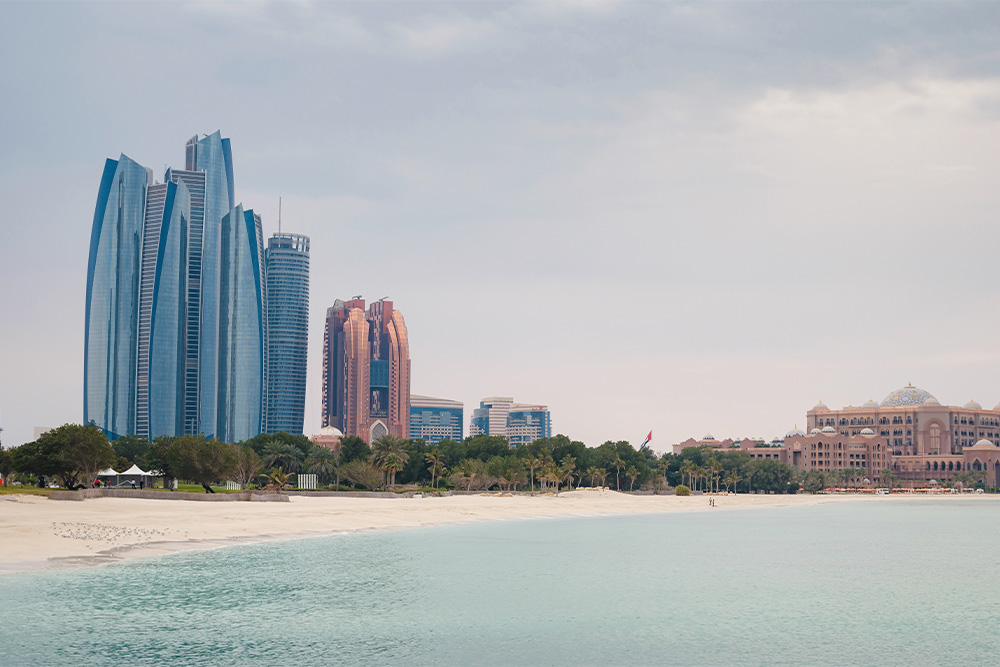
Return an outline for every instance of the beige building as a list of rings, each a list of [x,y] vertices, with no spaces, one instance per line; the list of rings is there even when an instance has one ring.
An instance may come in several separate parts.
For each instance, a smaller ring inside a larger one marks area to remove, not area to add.
[[[673,446],[674,453],[679,453],[687,446],[708,446],[721,449],[737,448],[750,452],[753,458],[775,458],[806,472],[811,470],[832,471],[853,468],[865,469],[866,477],[873,483],[883,483],[883,471],[887,469],[906,484],[922,486],[935,482],[957,481],[969,473],[973,479],[981,478],[990,488],[1000,486],[1000,448],[994,444],[1000,440],[1000,406],[987,410],[974,400],[960,406],[943,405],[929,393],[910,384],[887,395],[881,403],[870,400],[862,405],[832,410],[821,402],[807,412],[807,432],[796,428],[788,432],[783,441],[775,441],[775,446],[761,446],[761,441],[743,440],[737,444],[730,440],[717,441],[709,435],[700,440],[691,439]]]

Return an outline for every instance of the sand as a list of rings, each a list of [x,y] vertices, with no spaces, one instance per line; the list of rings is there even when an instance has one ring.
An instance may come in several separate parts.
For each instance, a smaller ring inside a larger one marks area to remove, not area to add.
[[[355,531],[415,528],[453,523],[536,518],[720,511],[762,507],[808,506],[838,502],[894,502],[914,496],[833,495],[715,495],[716,507],[711,507],[707,496],[635,496],[604,490],[576,490],[555,495],[517,496],[464,495],[445,497],[401,498],[315,497],[292,496],[290,503],[277,503],[164,501],[126,498],[100,498],[81,501],[54,501],[44,497],[25,495],[0,495],[0,574],[58,568],[88,567],[125,559],[279,539],[293,539]]]

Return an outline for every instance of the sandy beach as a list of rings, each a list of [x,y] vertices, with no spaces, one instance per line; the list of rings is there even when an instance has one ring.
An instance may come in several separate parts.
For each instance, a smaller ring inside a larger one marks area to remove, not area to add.
[[[552,495],[512,496],[467,495],[444,497],[402,498],[312,497],[292,496],[290,503],[215,503],[117,498],[98,498],[74,503],[27,495],[0,496],[0,574],[58,568],[86,567],[133,558],[270,540],[303,538],[352,531],[413,528],[455,523],[520,519],[738,510],[749,508],[804,506],[848,502],[897,502],[926,496],[822,495],[716,495],[714,508],[706,496],[634,496],[611,491],[579,490]],[[958,496],[934,496],[944,501]]]

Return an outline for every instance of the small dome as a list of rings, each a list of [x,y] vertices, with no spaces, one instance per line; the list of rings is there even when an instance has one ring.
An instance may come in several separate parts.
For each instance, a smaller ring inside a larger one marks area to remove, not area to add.
[[[879,407],[879,403],[874,401],[873,399],[870,399],[862,405],[862,408],[870,409],[873,408],[877,408]]]
[[[787,432],[785,436],[786,438],[796,436],[802,436],[806,435],[804,431],[796,427],[791,430]]]
[[[971,400],[963,406],[964,409],[983,410],[982,406],[977,402],[973,400]]]
[[[860,431],[861,436],[862,435],[875,435],[875,432],[870,428],[865,428]]]
[[[812,411],[829,411],[829,408],[821,401],[819,401],[812,409]]]
[[[983,438],[976,442],[972,447],[979,448],[994,448],[996,447],[993,442],[985,438]]]
[[[821,433],[821,430],[819,428],[815,428],[810,431],[810,434],[816,434]]]
[[[907,386],[890,393],[882,400],[881,407],[904,406],[915,405],[922,405],[930,399],[934,398],[930,393],[908,384]]]
[[[923,404],[923,405],[932,406],[939,406],[941,405],[937,399],[932,396],[926,400]]]
[[[714,437],[713,435],[709,433],[704,436],[702,440],[708,441],[712,441],[716,439]]]
[[[319,430],[319,431],[316,435],[319,437],[343,437],[343,433],[335,427],[331,426],[325,426]]]
[[[826,426],[820,431],[823,433],[835,433],[837,432],[835,428],[831,426]]]

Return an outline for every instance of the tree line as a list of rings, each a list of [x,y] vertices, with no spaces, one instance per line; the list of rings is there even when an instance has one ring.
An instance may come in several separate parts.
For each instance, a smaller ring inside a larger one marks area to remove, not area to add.
[[[782,493],[799,490],[797,470],[770,458],[753,460],[746,451],[691,447],[678,454],[657,455],[648,449],[636,450],[626,441],[608,441],[593,448],[562,434],[511,447],[505,437],[474,435],[461,441],[443,440],[434,444],[387,435],[369,445],[357,436],[344,436],[337,450],[315,445],[303,435],[263,434],[239,443],[225,443],[199,435],[161,436],[150,441],[136,436],[124,436],[110,443],[97,426],[68,424],[47,432],[34,441],[0,453],[0,473],[15,472],[55,480],[68,489],[89,486],[98,472],[110,467],[122,471],[135,464],[164,478],[164,487],[174,478],[200,484],[208,493],[216,483],[230,479],[246,488],[256,486],[283,489],[300,473],[315,474],[323,486],[334,489],[395,490],[399,485],[441,489],[518,491],[557,490],[582,486],[605,486],[616,490],[661,492],[681,485],[695,490]]]

